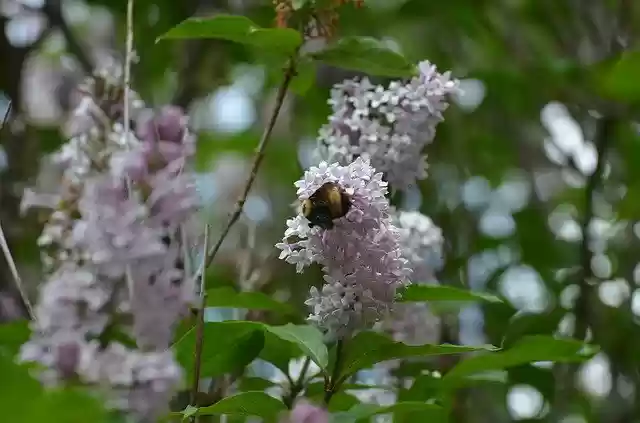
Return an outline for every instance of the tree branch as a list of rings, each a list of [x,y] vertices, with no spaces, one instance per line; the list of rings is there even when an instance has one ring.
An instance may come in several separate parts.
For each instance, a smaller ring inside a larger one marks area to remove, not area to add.
[[[23,303],[23,305],[27,311],[29,316],[33,320],[35,320],[35,315],[32,304],[29,300],[27,292],[23,284],[12,255],[6,238],[0,222],[0,247],[4,256],[14,281]],[[4,135],[5,126],[8,126],[8,119],[10,115],[12,103],[10,101],[2,121],[2,126],[0,127],[0,142],[2,139],[1,135]]]
[[[597,124],[597,129],[595,139],[595,144],[597,151],[597,161],[595,169],[589,177],[585,188],[584,211],[581,227],[583,236],[580,248],[580,261],[581,269],[578,282],[580,293],[576,301],[575,312],[576,323],[574,335],[576,339],[585,340],[590,322],[589,308],[593,290],[589,281],[593,276],[591,265],[593,254],[590,248],[590,240],[589,227],[594,215],[593,201],[595,192],[601,185],[607,152],[612,140],[612,134],[615,127],[615,119],[605,116]]]
[[[311,362],[311,357],[307,356],[304,362],[301,370],[297,380],[290,384],[290,389],[287,395],[283,396],[283,402],[287,407],[288,409],[292,409],[294,403],[297,397],[304,388],[304,384],[305,382],[308,369]]]
[[[336,348],[334,366],[332,373],[329,379],[325,381],[325,389],[323,401],[326,407],[328,406],[333,396],[339,389],[341,385],[343,380],[339,377],[342,370],[342,366],[345,340],[338,340],[336,344]]]
[[[196,272],[194,276],[194,280],[198,280],[206,268],[210,265],[220,249],[223,242],[232,227],[238,220],[243,210],[243,208],[265,154],[265,150],[270,140],[278,116],[290,84],[296,72],[296,61],[297,51],[289,60],[289,62],[284,72],[284,78],[278,90],[274,107],[271,115],[256,150],[256,154],[253,161],[249,177],[238,202],[218,240],[207,253],[206,260],[204,260],[202,265]]]

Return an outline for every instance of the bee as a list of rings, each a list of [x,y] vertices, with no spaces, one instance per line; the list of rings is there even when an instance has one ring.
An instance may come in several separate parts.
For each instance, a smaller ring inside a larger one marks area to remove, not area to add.
[[[334,226],[334,220],[345,216],[349,210],[351,205],[350,196],[337,184],[332,182],[328,182],[323,185],[307,199],[302,201],[302,214],[310,221],[309,227],[319,226],[324,229],[332,229]]]

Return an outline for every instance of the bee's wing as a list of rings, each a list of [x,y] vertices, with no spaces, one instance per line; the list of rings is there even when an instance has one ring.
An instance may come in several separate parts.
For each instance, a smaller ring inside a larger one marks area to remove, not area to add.
[[[301,213],[302,205],[302,201],[301,201],[297,199],[290,203],[290,207],[297,213]]]

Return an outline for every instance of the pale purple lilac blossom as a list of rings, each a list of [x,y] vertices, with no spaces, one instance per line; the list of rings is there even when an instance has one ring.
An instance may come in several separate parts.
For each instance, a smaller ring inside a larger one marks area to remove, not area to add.
[[[329,423],[329,415],[328,411],[304,399],[300,399],[295,404],[293,408],[286,418],[280,421],[282,423]]]
[[[443,256],[444,240],[442,230],[435,224],[431,218],[417,211],[407,211],[397,210],[391,213],[392,221],[400,232],[400,242],[404,257],[408,260],[413,270],[412,280],[416,283],[427,283],[435,281],[435,272],[439,270],[442,264]]]
[[[299,200],[307,199],[326,182],[335,182],[350,196],[351,206],[346,216],[334,221],[335,227],[329,231],[317,227],[309,228],[309,222],[302,214],[288,220],[283,242],[275,244],[281,251],[280,258],[296,266],[298,273],[313,263],[318,263],[323,267],[325,284],[320,291],[313,286],[306,304],[313,309],[308,319],[324,331],[329,339],[342,338],[360,329],[368,328],[388,314],[392,307],[397,289],[408,284],[411,271],[401,254],[398,229],[391,223],[387,193],[387,184],[366,160],[359,158],[347,166],[323,162],[317,167],[312,167],[306,171],[303,178],[295,183]]]
[[[51,209],[51,213],[38,240],[38,244],[41,249],[41,257],[46,271],[50,272],[62,262],[81,259],[84,252],[71,250],[71,231],[78,200],[84,188],[85,181],[103,173],[109,167],[109,161],[116,152],[125,151],[139,142],[133,137],[124,137],[122,121],[123,101],[123,88],[121,71],[117,69],[104,69],[96,72],[95,76],[88,79],[78,87],[76,105],[66,126],[65,131],[69,136],[69,140],[56,151],[44,159],[50,168],[48,178],[59,177],[60,181],[46,192],[35,192],[30,189],[26,190],[22,200],[21,208],[23,212],[31,208]],[[136,93],[132,92],[130,98],[130,110],[135,118],[145,106]]]
[[[111,142],[122,138],[120,108],[89,98],[83,107],[91,100],[112,123],[104,126],[99,118],[92,127],[85,119],[74,139],[92,140],[90,154],[78,146],[90,144],[72,141],[62,148],[64,160],[58,160],[64,171],[58,200],[39,243],[56,251],[56,260],[51,262],[49,277],[41,287],[31,339],[22,347],[20,360],[40,363],[43,367],[40,377],[48,386],[75,380],[92,387],[106,396],[110,407],[130,413],[137,421],[152,422],[168,410],[169,401],[182,382],[182,371],[169,348],[175,324],[195,298],[191,275],[185,275],[177,231],[195,211],[198,203],[191,175],[185,167],[193,151],[193,138],[187,131],[185,119],[176,108],[166,108],[140,121],[138,137],[128,136],[126,142]],[[136,341],[137,349],[125,346],[112,340],[106,328],[114,329]],[[34,205],[43,205],[43,201],[29,198]]]
[[[398,227],[400,234],[400,243],[403,255],[408,260],[413,272],[412,279],[413,283],[422,284],[437,284],[435,273],[439,268],[442,261],[443,247],[444,240],[441,229],[428,217],[416,211],[394,211],[392,215],[394,224]],[[440,336],[440,319],[432,313],[427,304],[421,303],[398,303],[392,313],[381,325],[382,329],[390,334],[396,341],[400,341],[410,345],[421,345],[429,343],[437,343]]]
[[[459,91],[459,81],[451,78],[450,72],[439,73],[434,65],[427,60],[419,63],[419,74],[408,81],[393,81],[387,87],[372,84],[368,78],[348,80],[334,86],[329,100],[332,110],[329,120],[319,131],[317,152],[321,159],[330,163],[335,162],[345,165],[350,163],[357,157],[368,159],[376,170],[382,172],[393,190],[403,190],[427,177],[427,164],[423,149],[434,140],[438,123],[443,120],[443,113],[448,107],[447,97]]]

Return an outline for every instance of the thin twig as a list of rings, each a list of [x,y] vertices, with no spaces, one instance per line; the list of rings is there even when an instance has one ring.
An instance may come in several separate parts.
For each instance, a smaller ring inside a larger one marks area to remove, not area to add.
[[[340,387],[341,383],[339,379],[342,365],[344,344],[344,340],[338,340],[336,346],[336,356],[333,369],[332,374],[328,382],[325,387],[324,404],[328,406],[331,399]]]
[[[133,10],[134,0],[127,0],[126,27],[126,45],[124,69],[124,98],[123,111],[124,141],[125,149],[128,149],[130,136],[130,113],[131,67],[133,52]],[[130,266],[127,266],[125,275],[130,296],[134,296],[133,278]],[[130,178],[126,177],[126,184],[128,195],[132,193],[132,184]]]
[[[18,291],[25,307],[31,319],[35,321],[35,315],[32,304],[30,302],[15,263],[2,227],[0,222],[0,246],[8,265]],[[8,121],[12,108],[12,104],[10,101],[2,121],[2,125],[0,128],[0,135],[3,135],[5,130],[5,126],[8,126]]]
[[[134,0],[127,0],[126,27],[126,47],[124,73],[124,84],[125,88],[124,95],[124,133],[128,139],[130,127],[130,112],[129,108],[130,92],[131,67],[133,52],[133,10]]]
[[[603,172],[608,148],[612,140],[612,135],[615,125],[615,120],[610,117],[603,117],[597,125],[597,132],[595,137],[595,141],[597,153],[597,159],[596,166],[592,174],[588,178],[585,189],[585,195],[584,212],[581,227],[583,236],[580,248],[581,271],[579,277],[578,284],[580,288],[580,293],[576,301],[575,311],[576,321],[575,338],[581,340],[585,340],[590,320],[589,309],[592,293],[592,287],[589,281],[593,276],[591,265],[593,254],[590,248],[590,242],[591,240],[589,230],[590,224],[594,217],[594,209],[593,204],[594,194],[601,184],[603,176]]]
[[[304,389],[304,384],[306,379],[306,375],[311,362],[311,357],[307,356],[304,362],[297,380],[292,383],[291,384],[289,392],[283,399],[283,403],[287,406],[288,409],[291,409],[295,400],[300,392]]]
[[[217,241],[207,253],[206,259],[193,277],[196,281],[204,271],[212,262],[220,249],[223,242],[232,227],[238,220],[243,210],[243,208],[265,154],[265,150],[271,138],[271,135],[290,84],[296,72],[296,56],[290,58],[287,67],[284,72],[284,78],[278,90],[274,108],[256,150],[256,154],[252,164],[251,171],[241,196],[237,203],[235,208],[231,215],[229,220]]]
[[[601,185],[606,157],[609,146],[613,141],[612,133],[614,129],[616,120],[611,117],[605,116],[597,124],[597,130],[594,141],[597,152],[597,159],[596,166],[592,174],[588,177],[585,189],[584,208],[581,225],[581,229],[583,236],[579,251],[581,268],[576,277],[576,283],[580,289],[574,308],[575,321],[574,338],[581,341],[586,340],[589,327],[592,323],[592,317],[590,309],[594,293],[594,288],[589,281],[594,277],[591,265],[593,254],[590,248],[591,238],[589,228],[594,216],[593,200],[595,192]],[[554,400],[556,407],[552,408],[553,420],[564,413],[566,409],[567,400],[575,397],[577,391],[574,382],[580,366],[573,364],[558,364],[554,372],[557,382],[556,394]]]
[[[179,231],[181,245],[181,249],[184,263],[184,269],[185,275],[189,278],[191,278],[193,269],[192,268],[193,262],[192,264],[191,256],[189,250],[189,241],[186,228],[186,225],[182,224]]]
[[[197,395],[199,389],[201,368],[202,354],[204,342],[204,317],[206,302],[206,282],[205,278],[206,272],[203,272],[200,279],[198,312],[196,326],[196,342],[194,356],[194,372],[192,389],[191,394],[191,404],[196,406]],[[209,225],[205,224],[203,253],[207,251],[208,247],[209,229]],[[203,254],[203,262],[207,259]],[[194,419],[197,419],[197,415]]]
[[[12,256],[1,224],[0,225],[0,246],[7,262],[13,278],[22,300],[27,311],[31,319],[35,321],[36,319],[34,311],[32,305],[29,300],[16,266]]]

